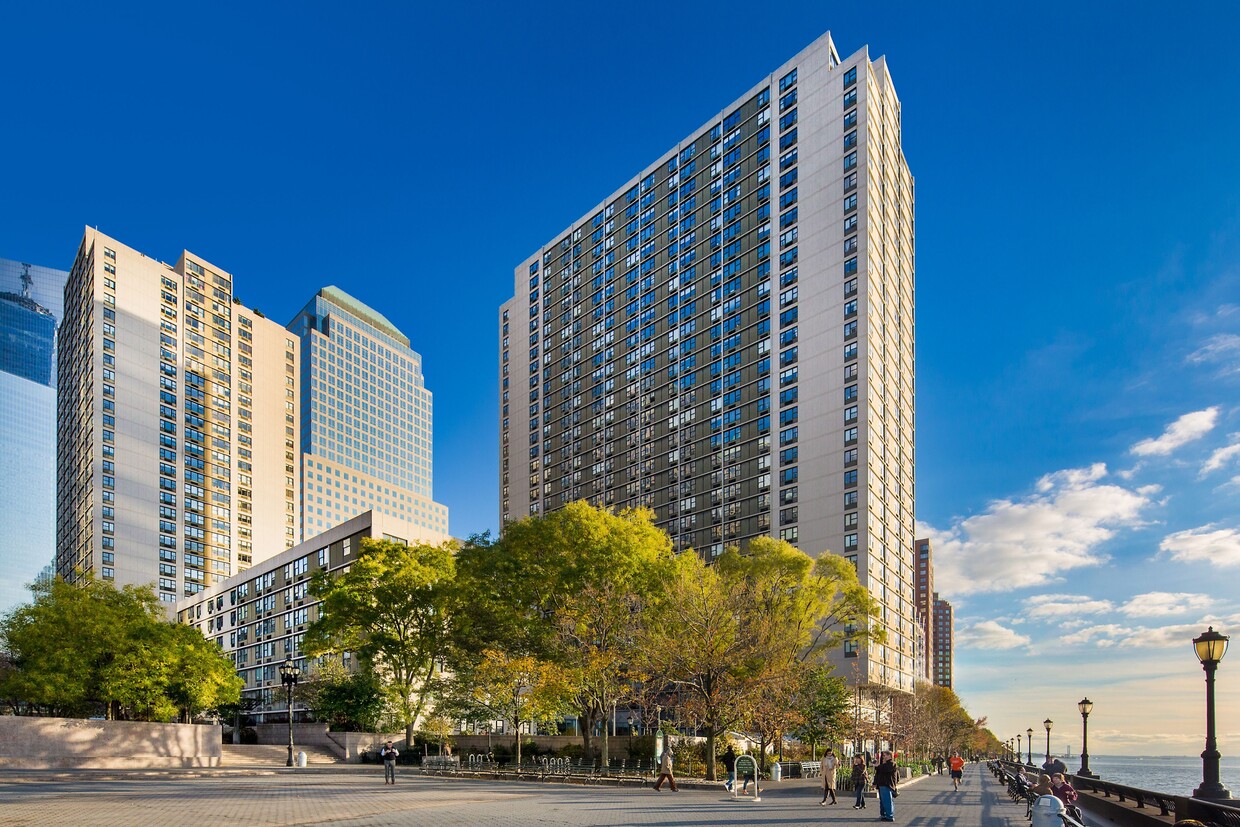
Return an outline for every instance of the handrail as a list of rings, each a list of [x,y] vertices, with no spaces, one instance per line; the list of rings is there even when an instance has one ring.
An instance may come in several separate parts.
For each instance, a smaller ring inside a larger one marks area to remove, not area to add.
[[[1121,803],[1133,803],[1137,809],[1144,809],[1149,805],[1156,806],[1160,816],[1169,817],[1173,815],[1179,820],[1191,818],[1227,827],[1240,827],[1240,808],[1220,803],[1114,783],[1099,778],[1082,776],[1068,773],[1066,777],[1078,792],[1085,791],[1107,798],[1114,798]],[[1006,760],[992,762],[1006,774],[1010,774],[1017,767],[1040,772],[1040,768]]]

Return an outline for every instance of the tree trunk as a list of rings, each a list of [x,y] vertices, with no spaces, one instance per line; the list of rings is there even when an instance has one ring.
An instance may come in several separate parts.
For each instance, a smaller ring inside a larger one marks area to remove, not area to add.
[[[414,743],[414,723],[411,721],[405,725],[405,742],[406,750],[412,750]]]
[[[706,778],[712,781],[717,780],[716,775],[715,748],[716,740],[716,734],[713,729],[708,729],[706,740]]]
[[[593,758],[592,738],[593,728],[593,721],[588,710],[584,710],[582,715],[577,716],[576,720],[583,743],[583,757],[588,758]]]
[[[518,717],[514,719],[516,738],[515,752],[516,760],[516,768],[519,772],[521,761],[521,743],[520,722],[520,718]]]

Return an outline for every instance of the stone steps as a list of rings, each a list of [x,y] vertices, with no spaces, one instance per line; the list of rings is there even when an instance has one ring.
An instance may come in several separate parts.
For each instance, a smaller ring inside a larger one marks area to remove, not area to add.
[[[267,744],[253,745],[247,744],[237,745],[223,744],[222,749],[222,767],[261,766],[286,766],[288,753],[287,745],[271,745]],[[341,763],[335,753],[326,747],[311,745],[302,745],[294,744],[294,756],[301,751],[306,752],[308,765],[320,765]]]

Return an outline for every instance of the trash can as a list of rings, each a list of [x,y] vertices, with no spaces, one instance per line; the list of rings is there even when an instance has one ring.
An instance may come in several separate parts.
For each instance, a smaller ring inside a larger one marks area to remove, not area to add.
[[[780,782],[782,779],[782,768],[780,762],[777,761],[772,763],[771,779],[775,782]]]
[[[307,754],[303,751],[299,751],[296,755],[296,767],[303,768],[307,767]]]
[[[1035,802],[1032,809],[1031,827],[1062,827],[1063,822],[1061,817],[1065,810],[1065,805],[1054,795],[1042,795]]]

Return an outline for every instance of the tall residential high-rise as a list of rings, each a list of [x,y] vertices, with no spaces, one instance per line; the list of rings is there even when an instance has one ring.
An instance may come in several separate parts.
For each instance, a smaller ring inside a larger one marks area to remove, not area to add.
[[[918,539],[915,543],[916,589],[916,613],[922,632],[925,657],[923,658],[924,672],[917,677],[931,682],[934,677],[931,655],[934,651],[933,597],[936,593],[934,587],[934,571],[932,547],[929,539]]]
[[[727,546],[765,535],[786,539],[813,555],[830,552],[846,555],[880,604],[886,643],[841,649],[859,680],[910,691],[914,676],[913,181],[902,153],[900,105],[884,58],[871,59],[866,47],[841,61],[828,33],[773,72],[519,264],[515,272],[515,296],[500,308],[501,521],[505,523],[580,499],[603,505],[651,507],[679,550],[694,549],[711,560]]]
[[[65,288],[65,318],[58,334],[57,573],[70,580],[85,572],[118,584],[153,584],[164,601],[192,594],[255,563],[255,548],[270,556],[294,545],[299,501],[297,380],[298,341],[286,329],[239,304],[230,275],[187,250],[173,267],[150,258],[93,229],[87,227]]]
[[[943,600],[935,592],[933,604],[934,630],[933,653],[933,680],[936,685],[951,688],[953,684],[953,645],[954,631],[953,610],[950,602]]]
[[[53,559],[55,546],[55,414],[56,408],[55,329],[62,315],[63,289],[69,273],[0,258],[0,615],[31,597],[26,587],[38,579],[41,569]]]
[[[438,542],[448,537],[448,511],[432,499],[432,395],[424,384],[421,356],[410,348],[409,339],[379,313],[335,287],[322,288],[287,327],[300,338],[302,493],[301,533],[305,541],[370,509],[405,523],[402,538]]]

